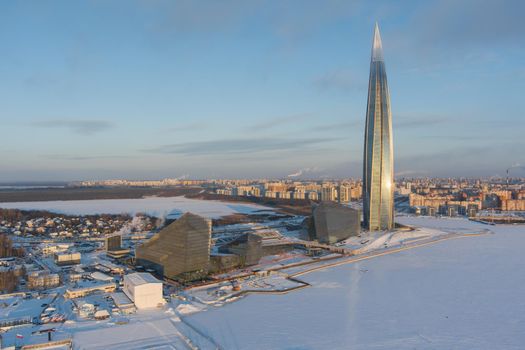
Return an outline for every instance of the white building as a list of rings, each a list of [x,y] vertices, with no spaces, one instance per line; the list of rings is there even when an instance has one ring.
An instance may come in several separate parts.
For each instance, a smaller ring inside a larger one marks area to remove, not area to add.
[[[163,305],[165,301],[162,296],[162,282],[157,279],[148,273],[133,273],[124,276],[124,286],[123,291],[134,303],[137,309],[150,308],[158,307],[159,305]]]

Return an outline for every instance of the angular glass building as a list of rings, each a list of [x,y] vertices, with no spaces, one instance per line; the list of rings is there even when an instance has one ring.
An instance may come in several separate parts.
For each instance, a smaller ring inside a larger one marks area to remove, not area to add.
[[[379,28],[376,22],[374,34],[371,57],[368,96],[365,133],[363,167],[363,210],[365,227],[370,231],[379,230],[391,230],[394,225],[394,216],[393,193],[394,188],[393,175],[393,155],[392,122],[389,93]]]
[[[141,245],[136,247],[135,254],[137,264],[155,270],[157,274],[169,278],[184,281],[195,279],[199,279],[207,273],[210,257],[211,237],[212,225],[211,220],[188,212],[172,223],[164,228],[155,235]]]
[[[359,211],[357,210],[335,202],[326,201],[321,203],[313,208],[312,213],[313,225],[314,223],[315,236],[320,243],[331,244],[344,240],[350,237],[359,235],[361,228],[360,221],[361,215]]]

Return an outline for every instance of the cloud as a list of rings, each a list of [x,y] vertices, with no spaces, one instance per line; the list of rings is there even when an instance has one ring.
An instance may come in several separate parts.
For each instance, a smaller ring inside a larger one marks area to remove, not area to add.
[[[425,127],[447,123],[453,119],[447,116],[422,114],[415,114],[410,116],[404,115],[394,115],[392,119],[393,119],[393,128],[416,128]]]
[[[48,87],[54,85],[55,85],[61,82],[61,80],[54,76],[46,74],[42,72],[36,72],[28,76],[25,80],[24,78],[24,83],[29,86],[34,87]]]
[[[91,160],[112,159],[119,159],[130,158],[130,156],[118,155],[105,155],[83,156],[65,155],[63,154],[51,154],[47,155],[44,155],[45,158],[56,160],[61,160],[80,161]]]
[[[105,131],[115,126],[110,122],[102,120],[74,120],[60,119],[56,119],[52,120],[38,121],[33,123],[33,126],[44,128],[56,128],[69,129],[71,132],[83,135],[92,135],[101,132]]]
[[[273,7],[271,11],[267,13],[268,20],[271,24],[276,35],[289,44],[293,44],[309,38],[315,33],[326,27],[338,22],[347,22],[361,14],[363,0],[326,0],[322,1],[312,0],[303,0],[299,2],[289,1],[284,1],[276,2],[277,5]]]
[[[193,123],[189,123],[181,124],[176,126],[163,129],[162,130],[162,131],[169,132],[174,132],[195,131],[199,131],[204,129],[208,129],[211,125],[209,123],[201,122],[191,122]]]
[[[430,126],[445,124],[450,121],[455,120],[447,116],[433,115],[428,115],[423,113],[416,116],[396,115],[393,116],[393,122],[394,132],[398,129],[405,129],[426,128]],[[330,124],[318,125],[311,128],[310,131],[320,132],[324,131],[331,132],[341,131],[346,133],[352,131],[364,132],[366,118],[363,113],[362,120],[352,120]]]
[[[418,138],[427,139],[449,140],[454,141],[470,141],[481,140],[485,140],[487,139],[486,135],[482,134],[483,135],[446,135],[440,134],[442,135],[419,135]],[[495,137],[490,139],[495,140]]]
[[[521,43],[525,34],[525,22],[522,15],[525,11],[525,3],[521,0],[441,0],[423,2],[409,13],[410,17],[406,24],[392,27],[384,44],[389,47],[388,52],[406,58],[408,52],[422,64],[422,69],[426,71],[436,68],[442,69],[457,65],[463,66],[473,62],[487,63],[504,58],[505,54],[499,50],[503,47],[522,48]]]
[[[293,43],[310,37],[312,34],[330,24],[348,19],[359,15],[362,0],[326,0],[281,1],[271,2],[260,0],[247,1],[243,0],[199,1],[184,0],[174,1],[153,1],[143,0],[139,2],[145,10],[159,15],[157,21],[152,29],[157,33],[191,34],[195,33],[202,34],[239,31],[253,24],[254,16],[262,23],[267,23],[272,34],[278,38],[288,43]]]
[[[442,151],[430,152],[423,152],[415,154],[397,157],[394,166],[397,171],[397,175],[401,174],[409,169],[411,172],[422,174],[428,173],[434,176],[477,176],[482,176],[487,174],[489,169],[497,167],[496,162],[487,163],[487,159],[496,159],[500,151],[488,146],[482,146],[477,145],[473,146],[468,146],[457,148],[449,148]]]
[[[171,1],[156,1],[144,0],[139,2],[148,10],[160,15],[156,23],[153,28],[157,33],[181,33],[185,34],[196,33],[214,33],[223,32],[236,29],[240,27],[254,14],[260,9],[261,4],[260,0],[249,1],[237,0],[211,1],[201,1],[197,2],[189,0]]]
[[[440,150],[433,150],[421,147],[416,149],[411,149],[414,153],[408,154],[404,152],[395,153],[394,168],[396,177],[417,177],[421,176],[444,177],[450,177],[463,176],[472,177],[493,176],[498,169],[500,174],[504,174],[509,165],[504,156],[510,152],[503,148],[498,148],[488,145],[485,146],[477,144],[458,147],[444,143]],[[343,162],[327,168],[327,172],[335,176],[344,177],[349,177],[354,176],[360,178],[363,165],[361,155],[356,153],[352,160],[348,162]],[[524,169],[519,167],[509,171],[510,175],[515,177],[521,174]]]
[[[217,140],[197,142],[191,142],[161,146],[143,150],[144,152],[166,154],[177,154],[193,156],[200,155],[215,155],[257,153],[269,151],[283,151],[298,150],[310,146],[340,140],[340,138],[316,138],[294,139],[266,138],[258,139],[245,139]]]
[[[339,69],[329,72],[328,72],[315,78],[313,82],[314,86],[320,90],[326,91],[331,90],[345,91],[361,89],[366,89],[366,82],[357,77],[362,77],[362,75],[357,74],[347,69]]]
[[[521,0],[485,0],[481,2],[477,0],[465,0],[461,1],[451,0],[435,1],[414,18],[419,29],[417,33],[420,41],[430,45],[442,44],[447,45],[464,46],[508,43],[515,45],[522,40],[525,33],[525,23],[522,15],[525,11],[525,3]]]
[[[315,127],[310,130],[314,131],[341,131],[339,130],[346,132],[350,130],[350,129],[354,129],[361,126],[364,127],[364,116],[362,122],[354,121],[352,121],[337,123],[321,125]]]
[[[268,130],[279,126],[293,124],[301,122],[311,118],[313,115],[310,113],[301,113],[287,116],[272,118],[252,125],[247,127],[246,129],[252,131],[259,131]]]

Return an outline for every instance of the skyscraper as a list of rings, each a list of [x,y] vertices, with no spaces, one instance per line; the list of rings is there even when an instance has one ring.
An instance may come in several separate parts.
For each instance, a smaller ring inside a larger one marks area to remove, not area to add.
[[[393,155],[392,122],[389,93],[380,34],[378,26],[376,22],[374,33],[371,56],[369,84],[365,132],[363,168],[363,210],[365,227],[369,230],[390,230],[394,227],[393,184]]]

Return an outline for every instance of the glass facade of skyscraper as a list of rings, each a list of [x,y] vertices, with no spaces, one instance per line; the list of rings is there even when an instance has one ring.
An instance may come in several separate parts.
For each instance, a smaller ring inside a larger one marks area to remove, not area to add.
[[[379,29],[376,23],[374,33],[370,69],[364,148],[363,181],[363,209],[365,226],[369,230],[391,230],[394,225],[394,216],[393,193],[394,189],[393,174],[393,156],[392,123],[389,92]]]

